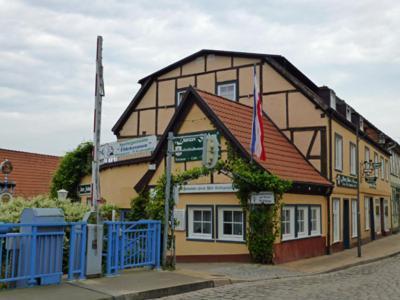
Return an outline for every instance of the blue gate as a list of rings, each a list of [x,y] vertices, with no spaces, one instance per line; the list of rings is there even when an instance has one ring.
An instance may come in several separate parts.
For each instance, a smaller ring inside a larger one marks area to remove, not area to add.
[[[146,220],[142,220],[135,222],[125,222],[121,221],[117,222],[104,222],[106,232],[106,276],[115,275],[121,270],[128,268],[147,266],[151,266],[156,268],[160,268],[160,248],[161,226],[160,221]]]
[[[23,224],[14,223],[0,224],[0,284],[10,287],[19,287],[30,286],[38,284],[50,284],[59,283],[64,272],[68,267],[68,279],[72,280],[77,277],[81,279],[84,279],[85,263],[86,239],[86,223],[80,222],[74,223]],[[68,258],[68,262],[63,262],[64,252],[64,248],[70,252],[64,254]],[[69,242],[66,238],[65,229],[69,229]]]

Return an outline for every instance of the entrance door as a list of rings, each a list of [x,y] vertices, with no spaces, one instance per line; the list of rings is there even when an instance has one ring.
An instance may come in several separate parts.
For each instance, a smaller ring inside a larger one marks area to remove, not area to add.
[[[349,236],[350,228],[349,224],[350,219],[349,215],[350,211],[349,206],[349,201],[348,199],[344,199],[343,204],[343,242],[345,250],[350,248],[350,234]]]
[[[375,240],[376,238],[375,231],[375,227],[374,210],[374,202],[373,197],[370,197],[369,200],[369,212],[370,224],[370,228],[371,240]]]
[[[385,236],[386,234],[385,229],[385,210],[384,199],[382,198],[380,198],[380,213],[381,219],[380,217],[381,226],[381,230],[382,236]]]

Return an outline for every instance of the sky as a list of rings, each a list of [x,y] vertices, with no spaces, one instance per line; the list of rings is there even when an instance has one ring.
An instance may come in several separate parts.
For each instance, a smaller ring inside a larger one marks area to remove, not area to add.
[[[400,1],[358,1],[302,0],[252,1],[248,0],[210,1],[191,1],[185,0],[153,1],[94,1],[74,0],[62,1],[40,0],[0,0],[0,148],[60,155],[72,150],[80,143],[92,139],[96,40],[97,35],[103,35],[103,56],[105,91],[102,120],[102,143],[116,140],[111,129],[139,88],[138,79],[201,49],[214,49],[253,52],[283,55],[318,85],[328,85],[343,99],[388,135],[400,142]]]

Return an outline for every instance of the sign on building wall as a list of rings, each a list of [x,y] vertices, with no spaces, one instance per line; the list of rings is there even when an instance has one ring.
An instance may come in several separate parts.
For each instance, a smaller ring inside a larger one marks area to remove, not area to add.
[[[259,205],[260,204],[274,204],[275,202],[274,192],[270,192],[266,191],[268,192],[262,192],[254,194],[251,195],[250,203],[253,204]]]
[[[175,225],[175,230],[178,231],[184,231],[186,227],[185,220],[185,210],[183,209],[174,209],[174,218],[177,222],[176,227]]]
[[[174,139],[174,148],[176,152],[175,155],[175,162],[199,161],[202,160],[203,137],[198,135],[200,133],[194,133],[191,135],[185,135],[179,136]],[[217,135],[218,140],[220,140],[220,135],[218,131],[209,131],[203,133],[213,134]],[[187,150],[190,149],[200,149],[196,150],[184,152],[179,152],[179,150]]]
[[[238,189],[234,189],[231,183],[226,183],[228,184],[202,184],[188,185],[184,185],[180,188],[179,192],[180,194],[201,193],[219,193],[236,192],[237,190]]]
[[[79,193],[80,195],[84,195],[91,194],[91,184],[84,184],[79,186]]]
[[[357,188],[357,179],[358,178],[349,176],[338,174],[336,178],[336,183],[338,187],[355,188]]]
[[[108,143],[101,145],[99,153],[100,162],[103,163],[112,162],[131,156],[141,156],[150,154],[155,148],[157,144],[157,137],[154,135],[150,136],[142,137],[121,141]]]

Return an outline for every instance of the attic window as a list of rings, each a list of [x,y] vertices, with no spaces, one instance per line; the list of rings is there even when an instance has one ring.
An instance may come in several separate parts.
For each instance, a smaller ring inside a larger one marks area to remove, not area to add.
[[[336,98],[335,94],[331,91],[330,96],[330,107],[335,110],[336,110]]]
[[[363,131],[364,129],[364,121],[363,117],[360,116],[359,122],[360,130]]]
[[[350,106],[348,105],[346,105],[346,119],[351,122],[352,118],[351,119],[352,114],[352,110]]]
[[[217,95],[231,100],[236,101],[236,82],[224,82],[226,83],[221,83],[217,84]]]

